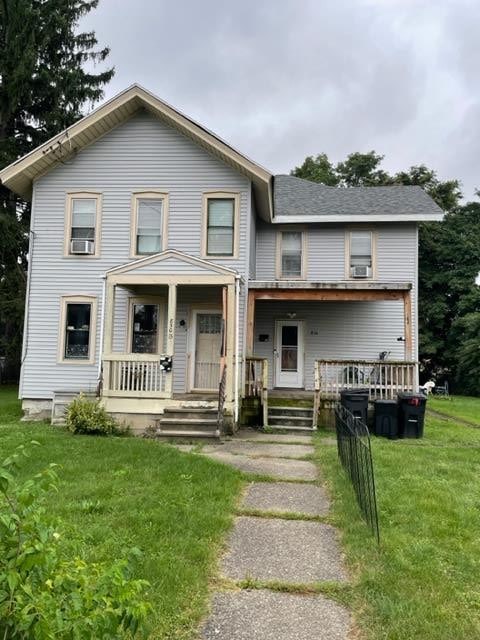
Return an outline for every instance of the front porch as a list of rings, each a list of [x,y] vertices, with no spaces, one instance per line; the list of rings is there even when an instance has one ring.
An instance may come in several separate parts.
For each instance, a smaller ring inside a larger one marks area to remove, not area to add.
[[[230,424],[237,421],[239,397],[235,390],[235,379],[239,376],[235,354],[236,312],[239,292],[238,277],[232,270],[170,251],[107,272],[105,287],[102,362],[100,385],[102,401],[108,412],[140,429],[157,423],[166,410],[179,412],[188,407],[191,411],[208,412],[210,422],[214,411],[228,414]]]
[[[410,283],[379,283],[367,282],[315,283],[276,282],[251,284],[248,301],[247,346],[245,398],[257,398],[262,408],[261,412],[263,424],[270,424],[271,416],[268,407],[277,404],[274,398],[297,400],[299,406],[309,398],[313,407],[312,425],[317,426],[319,412],[338,400],[340,391],[345,388],[364,387],[369,389],[370,400],[395,398],[399,391],[416,391],[418,387],[418,367],[413,355],[416,349],[414,318]]]

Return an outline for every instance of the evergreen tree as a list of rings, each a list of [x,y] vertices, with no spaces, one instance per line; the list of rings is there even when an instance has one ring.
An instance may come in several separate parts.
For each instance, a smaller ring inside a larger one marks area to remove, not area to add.
[[[81,118],[84,109],[90,107],[103,96],[103,88],[113,75],[113,68],[95,74],[87,68],[105,61],[109,53],[109,48],[97,48],[97,40],[93,32],[78,33],[79,20],[98,5],[98,0],[0,0],[0,167],[4,167]],[[20,357],[27,260],[30,206],[12,193],[0,185],[0,355],[6,355],[10,367],[18,367]]]

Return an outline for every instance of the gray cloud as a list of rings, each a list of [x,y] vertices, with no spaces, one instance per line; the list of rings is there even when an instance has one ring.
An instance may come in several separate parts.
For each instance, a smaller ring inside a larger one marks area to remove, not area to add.
[[[326,0],[213,0],[168,2],[164,0],[101,0],[99,8],[87,17],[81,27],[95,28],[100,42],[112,48],[111,61],[116,67],[116,75],[106,91],[107,98],[136,81],[211,129],[251,157],[275,172],[287,172],[309,155],[324,151],[336,161],[353,151],[374,149],[385,155],[385,166],[392,171],[423,162],[438,170],[440,176],[461,178],[468,197],[479,184],[477,150],[480,128],[479,44],[480,6],[475,0]]]

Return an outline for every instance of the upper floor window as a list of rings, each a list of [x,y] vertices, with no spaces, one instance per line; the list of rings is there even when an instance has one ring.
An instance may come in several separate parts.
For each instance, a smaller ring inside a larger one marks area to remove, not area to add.
[[[131,228],[132,244],[131,251],[132,257],[150,255],[161,252],[166,247],[167,201],[167,195],[163,193],[153,192],[134,194],[133,199],[132,230]]]
[[[99,256],[100,234],[100,222],[101,198],[100,194],[94,193],[72,193],[67,195],[67,221],[65,238],[66,242],[65,251],[65,255],[70,256],[74,255]]]
[[[94,361],[95,330],[96,310],[96,298],[88,296],[67,296],[62,298],[61,319],[61,338],[59,362],[76,362],[90,364]]]
[[[204,220],[203,243],[203,255],[206,257],[236,257],[238,253],[238,228],[239,206],[239,198],[238,194],[221,193],[204,194]]]
[[[372,277],[373,269],[373,249],[374,241],[372,231],[351,231],[349,237],[349,275],[353,278],[368,278]]]
[[[304,235],[302,231],[294,230],[296,231],[283,231],[279,233],[277,249],[278,253],[277,258],[277,277],[285,279],[301,279],[305,277],[304,272]]]

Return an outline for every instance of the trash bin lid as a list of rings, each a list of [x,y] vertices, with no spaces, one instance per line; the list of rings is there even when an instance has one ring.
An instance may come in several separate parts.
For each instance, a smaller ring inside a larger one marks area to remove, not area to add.
[[[359,388],[345,389],[340,390],[340,395],[350,395],[365,394],[369,394],[369,390],[368,388],[364,388],[358,387]]]
[[[374,401],[375,406],[376,405],[396,405],[397,403],[397,401],[392,399],[378,399]]]
[[[397,395],[399,401],[406,401],[410,404],[414,404],[418,405],[424,403],[426,403],[427,397],[421,393],[405,392],[399,392]]]

